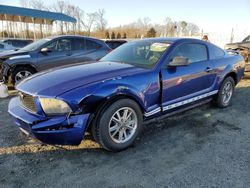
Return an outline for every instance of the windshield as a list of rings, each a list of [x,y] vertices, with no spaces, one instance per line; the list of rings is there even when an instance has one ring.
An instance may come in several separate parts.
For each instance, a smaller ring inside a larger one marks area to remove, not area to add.
[[[151,68],[157,63],[168,48],[170,45],[169,43],[165,43],[159,42],[160,43],[155,42],[141,41],[137,41],[135,42],[131,42],[124,44],[113,51],[100,60],[101,61],[108,61],[125,63],[134,65],[135,66],[147,68]]]
[[[42,39],[38,40],[20,49],[20,50],[27,51],[33,51],[39,49],[42,45],[51,40],[52,39]]]

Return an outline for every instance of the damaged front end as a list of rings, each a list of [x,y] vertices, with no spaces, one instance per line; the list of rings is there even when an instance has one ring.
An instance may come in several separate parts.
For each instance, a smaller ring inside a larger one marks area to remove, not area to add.
[[[82,114],[66,116],[66,115],[51,116],[47,116],[42,113],[40,108],[38,104],[35,104],[38,110],[37,113],[34,113],[25,108],[23,105],[21,105],[20,97],[16,97],[10,100],[9,107],[8,111],[13,118],[15,122],[23,132],[32,136],[33,136],[44,143],[50,144],[67,145],[79,145],[83,138],[84,138],[84,134],[88,124],[89,114]]]

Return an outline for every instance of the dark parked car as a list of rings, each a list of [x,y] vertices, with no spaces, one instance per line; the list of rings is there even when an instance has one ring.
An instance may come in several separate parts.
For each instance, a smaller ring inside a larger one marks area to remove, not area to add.
[[[102,41],[97,39],[79,36],[59,36],[55,37],[52,37],[39,40],[17,51],[8,52],[0,54],[0,65],[2,62],[2,75],[5,82],[10,81],[14,84],[31,75],[42,70],[49,69],[55,67],[62,66],[75,63],[98,60],[107,54],[111,49]]]
[[[16,48],[6,43],[0,42],[0,53],[7,51],[14,50],[16,50]]]
[[[11,46],[15,49],[19,49],[24,47],[33,42],[33,40],[27,39],[5,39],[0,42],[2,42],[7,44]]]
[[[104,40],[107,45],[112,49],[114,49],[128,42],[126,39],[106,39],[108,40]]]
[[[225,47],[226,50],[230,50],[239,51],[244,57],[247,63],[250,59],[249,60],[250,56],[250,35],[247,37],[241,42],[226,44]]]
[[[143,126],[142,122],[163,115],[169,115],[186,110],[209,101],[213,100],[218,107],[224,108],[229,106],[235,87],[239,82],[244,74],[245,62],[241,55],[230,55],[218,47],[210,43],[194,39],[185,39],[158,38],[129,42],[116,49],[96,63],[85,64],[66,67],[34,75],[17,85],[20,96],[12,99],[9,104],[9,112],[23,132],[30,133],[43,142],[51,144],[79,144],[83,138],[85,132],[89,127],[95,140],[107,150],[120,151],[130,146],[135,141]]]

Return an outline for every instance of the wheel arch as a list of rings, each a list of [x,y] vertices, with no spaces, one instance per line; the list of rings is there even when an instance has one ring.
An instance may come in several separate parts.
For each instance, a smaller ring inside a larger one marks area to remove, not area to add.
[[[223,81],[228,77],[232,77],[235,82],[235,86],[238,82],[238,80],[237,73],[232,71],[232,72],[227,73],[223,80]]]
[[[38,72],[36,66],[32,64],[25,62],[21,63],[19,63],[12,66],[11,71],[12,72],[17,68],[22,67],[26,67],[30,68],[34,70],[34,72]]]
[[[103,111],[107,109],[111,104],[119,100],[124,99],[129,99],[135,102],[139,107],[141,111],[143,117],[144,111],[145,113],[145,109],[144,107],[138,100],[135,96],[122,93],[118,93],[120,94],[112,95],[108,96],[99,101],[97,101],[93,104],[91,109],[87,109],[87,113],[91,113],[90,119],[88,121],[87,129],[89,130],[93,128],[93,126],[96,126],[96,123],[93,122],[97,122],[99,118]]]
[[[8,72],[8,82],[12,83],[13,85],[15,84],[13,80],[13,73],[17,68],[22,67],[26,67],[31,69],[35,72],[34,73],[38,72],[36,68],[33,64],[27,63],[21,63],[19,64],[20,63],[13,65]]]
[[[89,86],[89,88],[82,87],[84,88],[79,88],[78,92],[83,93],[83,98],[79,100],[78,101],[79,107],[88,106],[90,112],[92,113],[98,108],[104,104],[110,103],[122,98],[127,98],[132,100],[136,102],[139,106],[143,113],[144,111],[145,113],[147,103],[145,100],[145,96],[143,90],[140,89],[133,85],[128,82],[116,82],[120,80],[115,80],[115,82],[111,80],[111,81],[100,82],[91,86]]]
[[[81,105],[84,109],[84,106],[88,108],[85,110],[89,113],[97,115],[96,114],[101,111],[102,111],[111,104],[121,99],[129,99],[135,102],[140,108],[142,113],[146,112],[145,111],[145,108],[142,102],[135,96],[131,94],[123,93],[118,93],[116,94],[112,94],[102,98],[102,99],[97,100],[93,99],[96,97],[94,96],[89,96],[85,99],[82,102],[81,100],[80,107]],[[89,102],[90,100],[91,105],[86,106],[83,104],[88,104]],[[90,106],[92,107],[87,107]]]

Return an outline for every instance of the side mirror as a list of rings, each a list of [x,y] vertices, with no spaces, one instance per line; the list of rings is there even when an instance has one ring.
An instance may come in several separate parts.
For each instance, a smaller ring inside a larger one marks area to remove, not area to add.
[[[43,48],[39,51],[42,53],[47,54],[48,52],[52,52],[47,48]]]
[[[188,58],[184,57],[175,57],[169,64],[170,67],[185,66],[187,66],[191,63]]]

